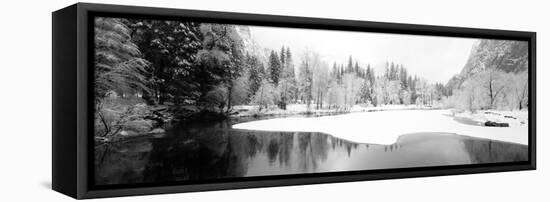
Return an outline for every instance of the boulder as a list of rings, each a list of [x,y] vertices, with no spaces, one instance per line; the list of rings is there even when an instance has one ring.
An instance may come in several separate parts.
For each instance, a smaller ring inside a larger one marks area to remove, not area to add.
[[[487,121],[483,124],[486,126],[493,127],[509,127],[509,123],[500,123],[491,121]]]
[[[153,121],[151,120],[146,120],[140,119],[142,120],[135,120],[124,123],[123,128],[123,130],[130,132],[131,131],[137,133],[145,133],[149,131],[150,131],[153,126]]]
[[[148,132],[150,134],[156,134],[165,133],[165,130],[161,128],[156,128]]]

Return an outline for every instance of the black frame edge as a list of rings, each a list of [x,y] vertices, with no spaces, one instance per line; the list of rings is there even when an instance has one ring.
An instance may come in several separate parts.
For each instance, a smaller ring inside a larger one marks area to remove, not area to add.
[[[156,194],[164,194],[181,193],[205,191],[215,191],[241,189],[273,187],[305,185],[309,185],[327,183],[342,183],[364,181],[385,180],[411,178],[426,177],[434,177],[458,175],[464,175],[484,173],[504,172],[530,170],[534,170],[531,165],[526,164],[524,165],[500,166],[488,167],[448,169],[415,171],[377,174],[351,175],[342,175],[325,177],[284,179],[264,180],[241,182],[234,182],[188,185],[164,186],[155,187],[135,188],[112,189],[104,190],[90,190],[83,198],[87,199],[92,198],[118,197],[129,196],[136,196]]]
[[[445,26],[435,25],[413,24],[389,22],[383,22],[356,20],[342,19],[289,16],[266,14],[258,14],[231,12],[202,10],[197,10],[169,8],[138,6],[132,6],[108,4],[84,3],[77,3],[81,8],[87,12],[110,13],[125,13],[122,15],[126,17],[145,16],[152,17],[156,16],[165,19],[176,19],[185,17],[198,18],[205,20],[211,19],[224,24],[223,20],[227,20],[234,24],[239,24],[243,23],[251,25],[274,26],[301,28],[327,29],[338,30],[401,34],[406,34],[436,36],[463,37],[511,40],[525,40],[531,37],[535,32],[531,31],[503,30],[478,28]]]
[[[536,139],[537,129],[537,116],[536,105],[537,101],[536,90],[536,82],[537,78],[536,69],[537,71],[536,64],[536,40],[537,36],[536,32],[531,32],[529,40],[529,60],[528,72],[529,84],[529,92],[528,94],[529,98],[528,102],[529,102],[529,134],[529,140],[530,154],[529,156],[532,170],[536,170],[536,161],[537,161],[536,157],[537,149],[536,151],[537,145]]]
[[[76,17],[77,9],[77,5],[72,5],[52,13],[52,189],[56,191],[74,198],[77,198],[77,171],[76,173],[77,157],[76,150],[78,146],[76,139],[76,87],[77,80],[75,76],[77,71],[75,67],[77,58],[76,55],[77,48],[76,44],[77,34]]]
[[[496,172],[528,170],[536,170],[536,46],[536,33],[515,31],[420,25],[342,20],[296,17],[205,11],[144,7],[125,6],[101,4],[78,3],[67,8],[54,12],[53,17],[54,25],[56,20],[56,13],[66,10],[74,10],[73,16],[61,20],[71,21],[75,29],[73,36],[56,37],[55,24],[53,30],[53,95],[53,154],[52,185],[53,189],[78,199],[123,196],[220,190],[313,184],[420,177],[455,175]],[[364,31],[444,36],[529,40],[530,50],[529,79],[530,85],[529,113],[530,125],[529,133],[530,159],[529,164],[513,165],[487,165],[483,167],[467,168],[458,168],[378,173],[370,174],[346,174],[313,178],[272,179],[253,181],[225,182],[206,184],[182,185],[136,188],[128,188],[101,190],[92,190],[88,185],[89,172],[87,159],[92,155],[88,150],[89,108],[88,93],[91,87],[89,80],[94,75],[88,75],[88,60],[90,54],[88,50],[88,19],[89,12],[133,13],[137,15],[150,15],[184,17],[192,16],[205,18],[233,20],[241,22],[266,23],[273,26],[280,25],[305,26],[309,23],[316,27],[339,29],[355,27]],[[55,71],[60,68],[64,68],[74,71],[74,77],[71,82],[63,81],[57,81],[59,76],[68,74]],[[62,94],[71,97],[75,107],[61,105],[59,99],[54,98]],[[55,126],[62,121],[72,121],[73,132],[66,132]],[[61,148],[55,148],[61,143],[75,144],[70,149],[74,155],[63,153]],[[63,43],[56,39],[70,40],[72,49],[56,47]],[[72,65],[59,65],[67,62],[54,59],[61,53],[66,53],[63,60],[70,60]],[[67,178],[67,173],[59,172],[61,168],[71,168],[75,176]],[[74,117],[59,116],[69,112],[74,113]],[[60,162],[59,158],[69,158],[69,162]],[[59,178],[59,173],[63,174],[63,179]],[[74,87],[74,91],[66,90]]]

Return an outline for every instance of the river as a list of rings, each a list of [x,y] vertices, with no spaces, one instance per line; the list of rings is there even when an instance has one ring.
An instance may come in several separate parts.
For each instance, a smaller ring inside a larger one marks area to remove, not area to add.
[[[525,161],[528,157],[528,147],[524,145],[451,134],[431,133],[403,134],[394,144],[388,145],[357,143],[334,137],[328,134],[312,132],[283,132],[234,129],[231,126],[237,123],[259,120],[255,118],[233,118],[223,121],[204,123],[183,123],[174,125],[166,129],[166,134],[159,136],[144,136],[128,139],[124,141],[96,146],[95,151],[95,185],[150,183],[182,181],[191,182],[197,180],[256,176],[294,174],[415,167]]]

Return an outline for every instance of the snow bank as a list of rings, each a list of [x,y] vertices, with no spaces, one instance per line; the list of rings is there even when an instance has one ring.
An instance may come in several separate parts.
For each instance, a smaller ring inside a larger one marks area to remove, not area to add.
[[[504,122],[509,123],[511,127],[518,126],[522,126],[528,123],[528,111],[501,111],[489,110],[487,111],[481,111],[475,114],[473,114],[466,112],[455,114],[456,117],[463,118],[467,118],[480,123],[481,125],[487,121],[502,123]]]
[[[510,127],[487,127],[479,125],[468,124],[455,120],[456,118],[450,110],[396,110],[392,111],[361,112],[332,116],[305,118],[279,118],[234,124],[232,128],[254,130],[300,132],[320,132],[329,134],[336,137],[356,142],[388,145],[395,143],[397,139],[400,135],[412,133],[429,132],[454,133],[457,134],[523,144],[528,144],[528,126],[527,122],[520,124],[511,124]],[[468,118],[466,114],[460,114],[461,117]],[[474,119],[477,114],[470,117]]]
[[[365,112],[370,111],[393,110],[420,109],[426,109],[430,107],[419,106],[415,105],[387,105],[374,107],[370,106],[355,105],[350,108],[346,109],[341,108],[337,109],[330,109],[326,108],[320,109],[315,109],[315,104],[311,104],[309,110],[306,104],[288,104],[286,110],[280,109],[274,105],[270,106],[267,110],[264,109],[261,113],[257,111],[259,107],[256,105],[237,105],[233,107],[233,111],[239,112],[232,116],[239,117],[243,117],[257,115],[293,115],[310,113],[311,114],[324,114],[338,112]]]

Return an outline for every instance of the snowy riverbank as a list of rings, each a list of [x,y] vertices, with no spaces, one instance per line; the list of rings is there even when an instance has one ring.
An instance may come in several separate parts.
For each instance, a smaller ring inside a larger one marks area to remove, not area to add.
[[[233,109],[236,113],[231,116],[236,117],[259,116],[293,115],[308,114],[319,114],[319,115],[335,113],[356,112],[368,112],[384,110],[398,110],[421,109],[429,109],[430,107],[419,106],[413,105],[393,105],[379,106],[375,107],[371,106],[365,107],[367,106],[355,105],[350,108],[326,109],[328,108],[320,109],[315,109],[313,103],[308,110],[307,104],[289,104],[286,110],[281,109],[276,106],[272,106],[266,110],[258,111],[258,106],[252,105],[238,105],[233,107]]]
[[[412,133],[431,132],[452,133],[469,136],[522,144],[528,145],[528,127],[527,112],[499,112],[493,111],[488,113],[484,112],[479,112],[475,114],[464,113],[456,114],[449,110],[390,110],[388,111],[360,112],[340,115],[306,118],[279,118],[248,122],[233,125],[233,128],[242,129],[272,131],[320,132],[329,134],[339,138],[362,143],[385,144],[394,144],[400,135]],[[496,120],[509,123],[511,127],[485,127],[482,123],[488,120]],[[511,116],[514,118],[504,117],[506,116]]]

